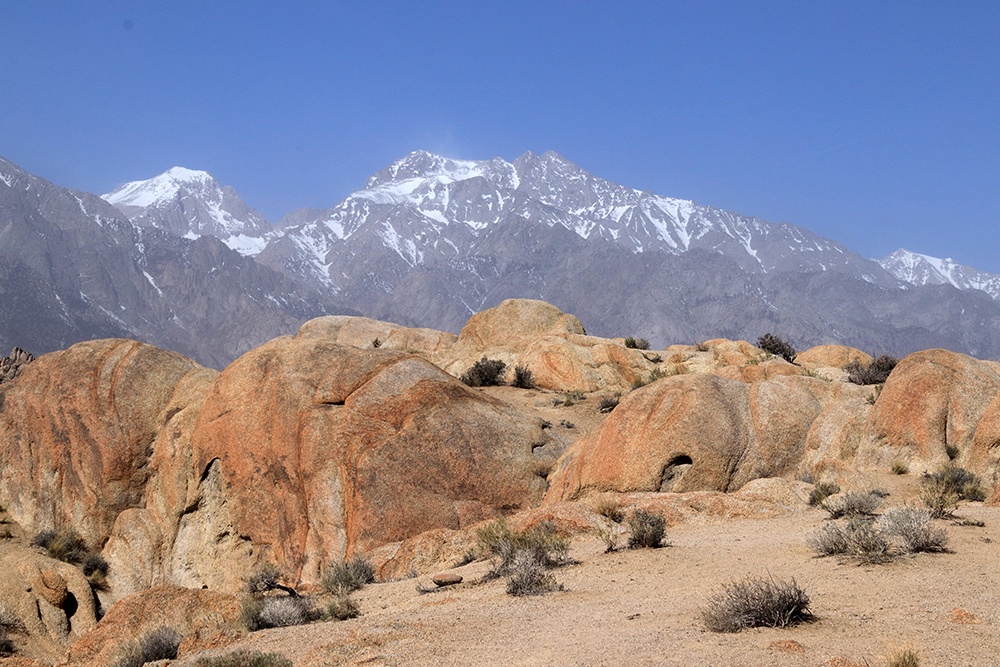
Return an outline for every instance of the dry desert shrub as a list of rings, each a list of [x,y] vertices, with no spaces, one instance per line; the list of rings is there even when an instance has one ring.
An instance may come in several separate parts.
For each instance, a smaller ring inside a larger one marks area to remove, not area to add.
[[[899,475],[906,475],[909,471],[909,466],[907,462],[901,460],[897,460],[892,462],[891,466],[891,470],[894,474]]]
[[[810,494],[809,501],[809,506],[821,506],[824,501],[829,497],[840,492],[840,486],[833,482],[827,482],[821,481],[816,483]]]
[[[781,356],[790,363],[794,360],[796,353],[795,349],[787,342],[769,332],[759,338],[757,343],[757,347],[766,352],[776,356]]]
[[[952,465],[946,465],[937,472],[926,476],[929,483],[942,485],[944,489],[951,491],[957,494],[960,499],[976,501],[981,501],[985,499],[987,494],[986,489],[978,476],[963,468]]]
[[[81,535],[72,527],[66,526],[57,531],[51,530],[44,530],[35,535],[32,541],[33,545],[38,546],[46,550],[51,557],[68,563],[79,562],[86,553],[85,543]]]
[[[594,498],[592,505],[594,512],[606,518],[615,523],[621,523],[624,519],[624,512],[618,499],[613,494],[604,494]]]
[[[887,667],[919,667],[920,663],[919,655],[916,651],[909,649],[900,649],[890,653],[887,660]]]
[[[603,396],[598,405],[598,413],[609,413],[617,407],[620,401],[619,397],[615,396]]]
[[[821,505],[829,514],[831,519],[836,519],[844,517],[863,517],[872,515],[881,507],[882,499],[880,493],[854,491],[846,493],[842,498]]]
[[[547,572],[544,558],[536,551],[525,550],[517,552],[509,568],[509,577],[506,588],[508,594],[520,597],[532,595],[540,595],[552,591],[563,590],[563,586],[557,582],[554,576]]]
[[[324,573],[321,580],[323,587],[329,592],[338,596],[344,596],[361,589],[367,584],[375,582],[375,571],[369,560],[357,554],[351,559],[344,562],[331,565]]]
[[[650,350],[650,344],[648,340],[643,338],[636,338],[629,336],[624,339],[624,346],[629,349]]]
[[[668,545],[664,542],[666,522],[661,512],[654,513],[641,509],[637,509],[627,519],[630,529],[630,534],[628,544],[629,548],[657,548]]]
[[[888,562],[892,557],[890,550],[891,545],[887,536],[876,528],[874,521],[867,518],[856,517],[848,521],[844,528],[835,523],[827,523],[805,539],[818,556],[845,555],[858,559],[861,563],[870,564]]]
[[[725,584],[721,592],[712,597],[701,615],[706,628],[710,631],[731,633],[754,627],[786,627],[809,621],[815,618],[809,609],[810,599],[804,590],[799,587],[794,579],[790,581],[778,581],[768,578],[748,578],[742,581]]]
[[[910,507],[892,508],[886,512],[876,521],[876,528],[895,542],[898,549],[904,553],[927,552],[937,552],[944,551],[948,541],[947,530],[934,526],[930,510]]]
[[[514,378],[512,384],[513,387],[524,389],[532,389],[535,385],[532,371],[527,366],[516,365],[514,371]]]
[[[360,616],[360,610],[356,602],[349,595],[342,595],[329,605],[327,611],[329,617],[337,621],[341,621],[351,619]]]
[[[263,629],[294,626],[312,622],[320,619],[322,614],[315,609],[310,599],[306,597],[275,596],[251,597],[245,598],[241,607],[240,621],[251,632]]]
[[[195,663],[196,667],[293,667],[293,662],[280,653],[263,653],[259,651],[251,651],[244,649],[240,649],[223,656],[199,658]]]
[[[471,387],[500,386],[504,384],[504,373],[507,367],[505,362],[493,359],[489,359],[485,356],[480,360],[475,362],[460,378],[463,383]]]
[[[844,370],[848,372],[848,380],[854,384],[863,385],[876,385],[885,383],[891,372],[898,363],[897,359],[889,355],[881,355],[866,366],[857,361],[851,362],[845,366]]]

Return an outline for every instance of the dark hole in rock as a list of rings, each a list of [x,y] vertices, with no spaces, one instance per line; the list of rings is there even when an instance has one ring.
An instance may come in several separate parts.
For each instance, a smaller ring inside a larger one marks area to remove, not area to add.
[[[679,455],[670,460],[664,467],[661,474],[661,478],[659,492],[672,492],[675,486],[680,480],[686,471],[692,467],[693,463],[692,459],[686,455]]]

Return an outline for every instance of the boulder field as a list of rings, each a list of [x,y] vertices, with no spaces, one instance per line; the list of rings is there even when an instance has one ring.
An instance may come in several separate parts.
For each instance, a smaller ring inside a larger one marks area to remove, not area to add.
[[[859,471],[885,471],[901,460],[916,474],[953,460],[995,486],[1000,469],[1000,365],[944,350],[920,351],[901,360],[882,387],[847,383],[845,365],[872,361],[863,351],[830,345],[803,351],[793,365],[745,342],[718,339],[656,351],[626,348],[623,340],[587,336],[579,320],[542,301],[510,300],[472,317],[458,336],[355,317],[321,317],[246,354],[219,373],[180,355],[130,340],[93,340],[35,359],[0,387],[0,504],[27,535],[71,525],[111,564],[103,604],[159,586],[162,595],[184,596],[180,588],[236,594],[249,571],[262,562],[276,563],[294,585],[317,585],[325,566],[359,553],[371,556],[383,576],[431,570],[468,544],[470,526],[505,515],[548,517],[571,533],[595,528],[573,503],[594,494],[607,492],[664,509],[710,504],[719,516],[738,515],[745,500],[800,507],[809,490],[798,479],[848,480]],[[500,399],[513,394],[467,387],[455,378],[484,356],[530,370],[539,388],[522,401]],[[612,412],[572,438],[556,433],[543,410],[572,391],[622,399]],[[32,616],[33,629],[61,643],[95,624],[95,609],[84,604],[71,628],[54,612]],[[71,592],[83,585],[70,569],[23,558],[6,566],[33,581],[47,578]],[[47,610],[46,586],[0,585],[0,604]]]

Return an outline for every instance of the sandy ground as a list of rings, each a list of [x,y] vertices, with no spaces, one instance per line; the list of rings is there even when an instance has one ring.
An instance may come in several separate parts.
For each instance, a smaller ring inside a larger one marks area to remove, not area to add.
[[[887,653],[899,647],[918,650],[922,666],[1000,666],[1000,568],[1000,509],[971,505],[961,508],[960,516],[986,521],[986,528],[948,526],[951,553],[910,555],[889,564],[870,566],[814,556],[804,538],[826,520],[821,510],[798,511],[777,519],[684,524],[668,530],[669,548],[604,553],[604,544],[591,538],[574,541],[571,554],[579,563],[554,571],[565,591],[525,599],[507,596],[502,580],[419,593],[416,585],[431,586],[429,578],[371,585],[356,595],[363,614],[360,619],[257,632],[233,646],[285,653],[298,667],[328,665],[558,665],[562,666],[659,665],[713,666],[736,665],[815,666],[839,657],[861,664],[885,665]],[[751,630],[736,634],[714,634],[703,629],[699,611],[722,584],[747,576],[793,577],[810,596],[817,621],[796,628]],[[471,583],[488,569],[483,562],[456,569]],[[892,493],[885,506],[899,505],[903,494]],[[966,623],[956,622],[955,609],[967,611]],[[193,657],[172,664],[194,665]]]

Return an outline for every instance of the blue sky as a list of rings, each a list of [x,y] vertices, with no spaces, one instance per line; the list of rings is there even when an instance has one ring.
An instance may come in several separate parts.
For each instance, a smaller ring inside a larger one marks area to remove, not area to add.
[[[515,158],[526,151],[556,151],[601,178],[762,218],[798,224],[874,258],[903,246],[1000,274],[1000,2],[901,2],[606,2],[209,2],[93,1],[7,2],[0,17],[0,155],[60,185],[101,193],[128,181],[151,177],[175,165],[210,171],[273,221],[297,207],[329,208],[389,162],[420,148],[463,159]]]

